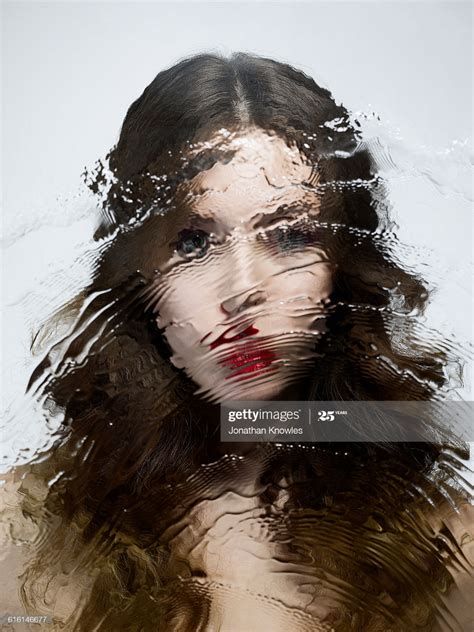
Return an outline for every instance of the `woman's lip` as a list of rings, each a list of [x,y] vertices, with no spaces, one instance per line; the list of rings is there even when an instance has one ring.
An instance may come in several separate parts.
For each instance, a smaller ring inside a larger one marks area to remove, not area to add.
[[[234,369],[238,369],[232,376],[258,371],[267,367],[277,358],[275,353],[267,349],[259,348],[255,340],[243,343],[234,347],[235,350],[228,353],[218,361],[220,365]],[[233,336],[227,336],[227,334],[232,328],[228,329],[213,342],[209,346],[211,350],[223,344],[234,342],[253,335],[260,332],[254,325],[250,325],[245,329]]]
[[[209,345],[211,350],[215,348],[220,345],[236,341],[245,337],[253,335],[259,333],[258,329],[252,325],[249,325],[247,328],[234,336],[226,337],[226,335],[229,329],[218,337],[216,340]],[[200,341],[202,342],[207,335]]]
[[[242,349],[236,349],[236,351],[225,356],[221,361],[225,363],[232,363],[240,366],[248,362],[256,360],[273,360],[276,356],[274,352],[266,349],[261,349],[256,346]]]
[[[261,349],[256,346],[237,350],[236,351],[225,356],[223,359],[219,360],[220,365],[240,369],[236,374],[253,372],[269,366],[276,358],[276,354],[268,349]]]

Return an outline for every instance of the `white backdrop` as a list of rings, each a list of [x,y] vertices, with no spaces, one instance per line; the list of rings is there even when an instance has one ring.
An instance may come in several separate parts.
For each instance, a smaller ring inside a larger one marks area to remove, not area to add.
[[[418,246],[413,262],[420,265],[428,281],[440,286],[430,308],[428,322],[437,329],[462,341],[472,341],[472,284],[470,263],[472,251],[472,196],[470,174],[472,135],[472,4],[452,2],[201,2],[4,2],[2,6],[3,54],[3,162],[2,166],[4,246],[3,251],[3,383],[6,405],[20,396],[31,366],[28,351],[29,335],[53,307],[74,293],[88,278],[87,262],[73,263],[84,249],[94,224],[93,204],[80,185],[80,174],[115,143],[127,108],[159,71],[188,55],[202,51],[227,53],[242,50],[269,56],[300,68],[325,87],[351,111],[379,115],[367,124],[398,168],[394,170],[386,160],[394,217],[400,227],[398,233],[402,241]],[[24,429],[33,436],[29,419]],[[462,396],[472,399],[468,388]]]

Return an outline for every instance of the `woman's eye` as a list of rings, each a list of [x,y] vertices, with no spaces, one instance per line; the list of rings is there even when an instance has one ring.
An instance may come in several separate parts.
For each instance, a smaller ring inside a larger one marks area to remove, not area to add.
[[[284,252],[292,250],[304,248],[310,242],[309,236],[307,233],[297,229],[289,227],[290,228],[280,227],[275,234],[275,238],[279,249]]]
[[[210,243],[209,235],[203,231],[199,230],[185,230],[180,233],[180,238],[176,243],[176,249],[181,255],[189,256],[202,257],[208,250]]]

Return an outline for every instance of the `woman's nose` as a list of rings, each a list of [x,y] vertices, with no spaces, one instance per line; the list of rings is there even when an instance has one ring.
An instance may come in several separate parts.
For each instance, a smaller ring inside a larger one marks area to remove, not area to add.
[[[253,291],[239,294],[231,297],[222,302],[221,305],[222,310],[228,315],[234,315],[241,312],[250,307],[263,303],[267,300],[266,293],[262,290]]]

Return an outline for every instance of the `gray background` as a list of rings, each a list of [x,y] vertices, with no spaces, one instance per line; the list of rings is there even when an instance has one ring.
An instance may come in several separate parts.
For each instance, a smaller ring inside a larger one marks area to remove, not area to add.
[[[4,199],[8,219],[52,202],[58,194],[75,188],[78,174],[116,141],[120,125],[128,106],[160,70],[176,62],[178,58],[204,50],[247,50],[292,63],[311,75],[352,110],[377,111],[385,121],[402,128],[404,135],[435,147],[444,147],[453,139],[471,136],[472,10],[470,3],[443,2],[332,2],[62,2],[22,2],[4,3],[3,33]]]

